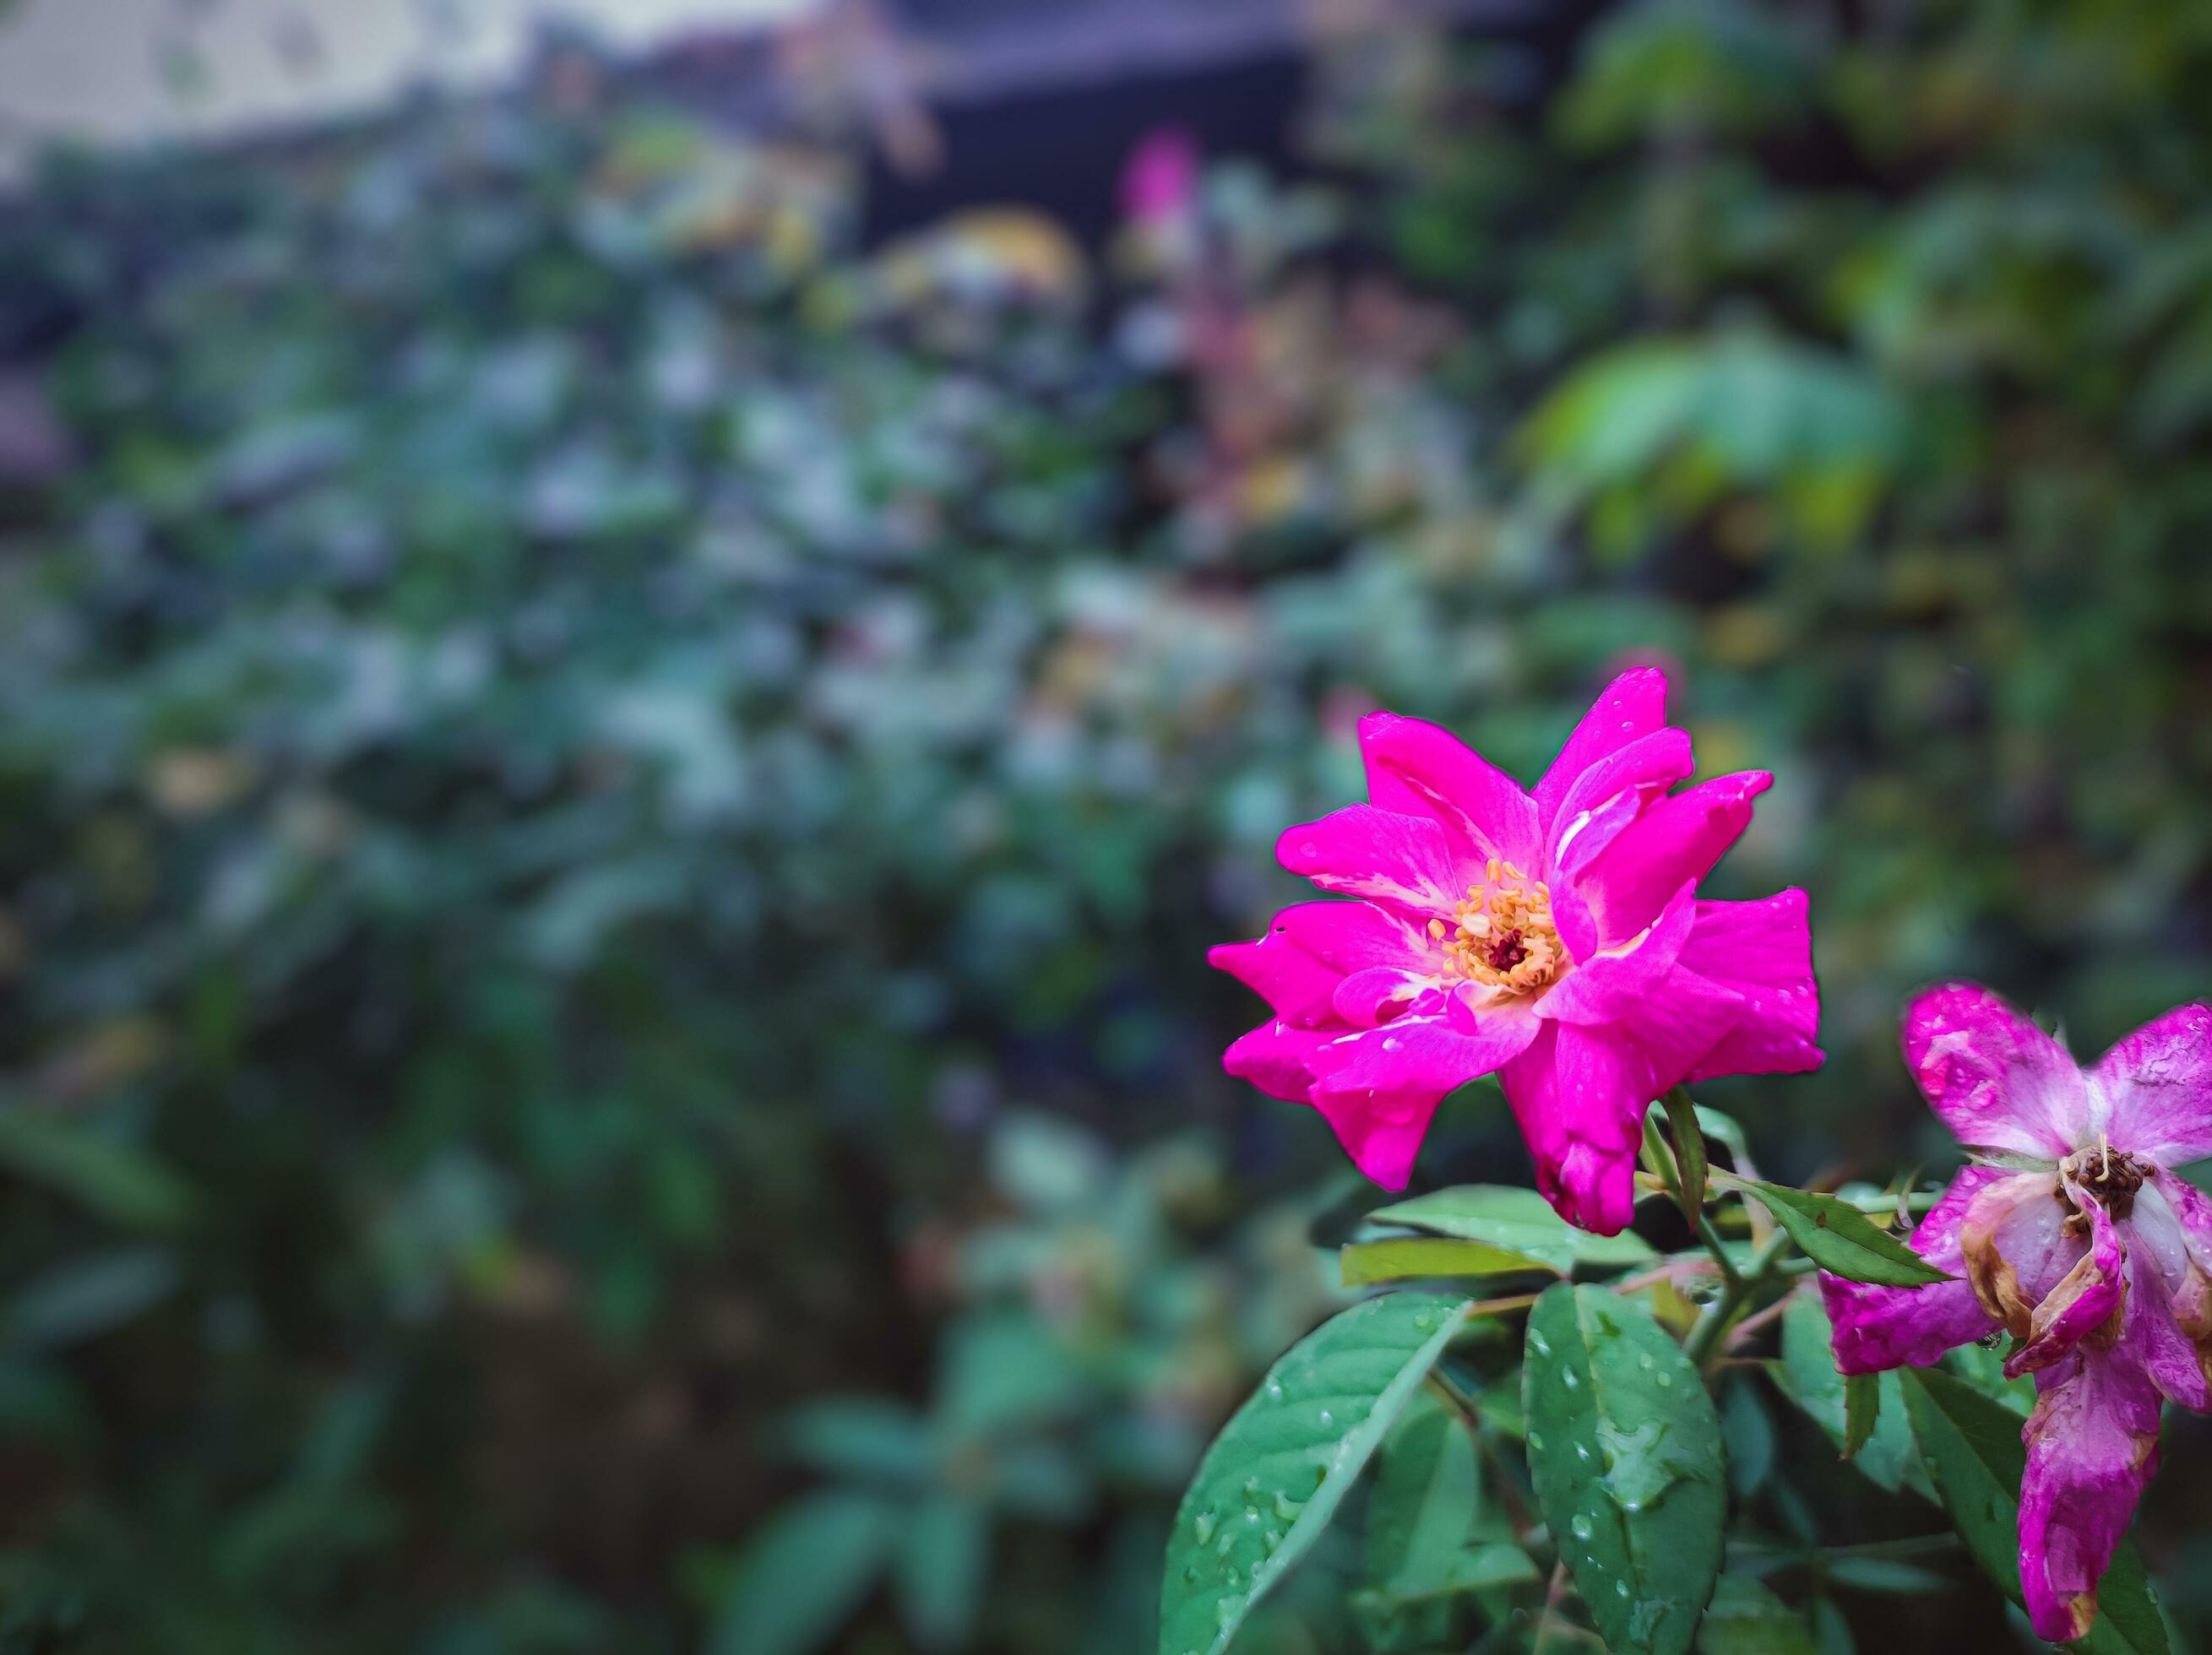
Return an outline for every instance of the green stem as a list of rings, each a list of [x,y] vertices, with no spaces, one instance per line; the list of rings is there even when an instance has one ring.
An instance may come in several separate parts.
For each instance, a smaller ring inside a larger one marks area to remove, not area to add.
[[[1732,1270],[1722,1294],[1705,1307],[1683,1343],[1684,1352],[1694,1364],[1702,1365],[1710,1355],[1721,1336],[1750,1295],[1765,1281],[1789,1241],[1786,1234],[1778,1230],[1757,1249],[1746,1268],[1740,1272]]]

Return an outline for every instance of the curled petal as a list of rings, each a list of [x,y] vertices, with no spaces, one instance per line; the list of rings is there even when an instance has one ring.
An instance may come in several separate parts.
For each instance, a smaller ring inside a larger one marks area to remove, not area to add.
[[[2008,1358],[2003,1370],[2009,1379],[2051,1367],[2094,1333],[2107,1346],[2118,1337],[2121,1312],[2127,1288],[2125,1253],[2118,1226],[2102,1204],[2075,1191],[2075,1200],[2090,1227],[2088,1245],[2080,1258],[2032,1309],[2026,1341]]]
[[[1664,728],[1634,741],[1598,761],[1571,783],[1548,830],[1547,861],[1559,876],[1574,878],[1596,858],[1668,788],[1691,773],[1695,767],[1689,736],[1678,729]]]
[[[1980,1339],[1999,1325],[1983,1306],[1964,1275],[1960,1232],[1964,1217],[1978,1197],[2015,1176],[1993,1167],[1964,1167],[1914,1231],[1908,1244],[1929,1263],[1949,1272],[1954,1279],[1910,1288],[1851,1282],[1824,1273],[1820,1279],[1823,1299],[1833,1327],[1833,1351],[1838,1369],[1846,1374],[1871,1373],[1905,1365],[1928,1366],[1954,1346]],[[2039,1192],[2021,1191],[2027,1198],[2041,1198]]]
[[[1549,825],[1557,815],[1570,788],[1587,770],[1620,748],[1664,727],[1667,679],[1659,668],[1633,668],[1615,678],[1582,718],[1532,792],[1539,821]]]
[[[1971,1202],[1960,1220],[1959,1235],[1966,1276],[1984,1310],[2019,1342],[2033,1337],[2037,1307],[2063,1282],[2091,1250],[2068,1223],[2069,1209],[2054,1198],[2058,1184],[2053,1175],[2027,1172],[1984,1191]]]
[[[1583,873],[1578,888],[1593,912],[1601,937],[1609,941],[1633,935],[1651,923],[1680,888],[1702,879],[1740,837],[1751,820],[1753,800],[1772,784],[1768,772],[1749,772],[1712,779],[1655,803],[1617,836]]]
[[[2091,1087],[2099,1114],[2094,1125],[2133,1152],[2170,1165],[2212,1155],[2212,1008],[2194,1003],[2174,1009],[2116,1043],[2091,1070]]]
[[[1690,971],[1737,994],[1743,1010],[1731,1031],[1700,1059],[1687,1078],[1695,1081],[1728,1075],[1804,1072],[1819,1067],[1825,1056],[1816,1043],[1820,1011],[1819,989],[1812,971],[1806,894],[1794,888],[1760,901],[1700,901],[1680,959],[1677,979]]]
[[[1410,971],[1395,966],[1375,966],[1355,973],[1338,981],[1329,1000],[1334,1015],[1358,1028],[1374,1028],[1402,1012],[1425,1010],[1427,1000],[1442,996],[1443,989],[1433,973]]]
[[[1535,806],[1525,790],[1443,728],[1425,721],[1377,711],[1361,719],[1359,737],[1371,805],[1394,813],[1432,816],[1454,840],[1458,855],[1478,864],[1494,856],[1533,870],[1541,845]]]
[[[2187,1255],[2170,1209],[2154,1189],[2139,1192],[2126,1232],[2128,1288],[2120,1333],[2121,1342],[2166,1397],[2199,1412],[2212,1409],[2212,1375],[2207,1374],[2207,1343],[2212,1343],[2212,1297],[2205,1275]]]
[[[2028,1456],[2021,1493],[2019,1563],[2030,1619],[2038,1635],[2058,1642],[2082,1637],[2094,1622],[2097,1586],[2156,1466],[2160,1398],[2158,1390],[2130,1353],[2082,1344],[2059,1363],[2038,1374],[2039,1399],[2023,1432]]]
[[[1278,840],[1277,857],[1286,870],[1309,877],[1322,889],[1363,899],[1425,919],[1450,913],[1464,887],[1457,859],[1445,831],[1431,817],[1402,815],[1356,804],[1288,830]]]
[[[1930,990],[1913,1001],[1903,1018],[1904,1056],[1933,1110],[1961,1143],[2058,1159],[2093,1137],[2087,1081],[2060,1043],[1996,994],[1977,985],[1956,982]]]

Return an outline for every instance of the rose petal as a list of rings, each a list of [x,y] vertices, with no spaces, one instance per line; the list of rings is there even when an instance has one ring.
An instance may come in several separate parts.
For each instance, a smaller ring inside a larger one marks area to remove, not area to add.
[[[1450,916],[1468,882],[1445,831],[1431,817],[1402,815],[1356,804],[1287,830],[1277,842],[1278,859],[1287,870],[1310,877],[1320,888],[1379,903],[1419,920]]]
[[[2059,1159],[2093,1137],[2087,1081],[2059,1042],[1994,993],[1973,983],[1952,983],[1928,991],[1911,1003],[1902,1021],[1905,1058],[1935,1112],[1962,1143]]]
[[[1820,1277],[1821,1294],[1833,1326],[1833,1349],[1838,1369],[1846,1374],[1871,1373],[1905,1365],[1929,1366],[1952,1347],[1982,1338],[1999,1325],[1983,1307],[1964,1275],[1959,1229],[1970,1204],[1982,1193],[2014,1176],[1996,1168],[1972,1166],[1963,1168],[1908,1239],[1910,1246],[1932,1265],[1948,1271],[1954,1279],[1917,1288],[1894,1288],[1850,1282],[1823,1273]],[[2023,1199],[2044,1199],[2040,1191],[2021,1191]]]
[[[2097,1106],[2096,1130],[2109,1130],[2112,1141],[2134,1154],[2171,1164],[2212,1156],[2212,1008],[2193,1003],[2172,1009],[2114,1044],[2091,1070],[2092,1090]]]
[[[1539,821],[1547,827],[1558,815],[1561,803],[1576,780],[1594,765],[1626,743],[1664,727],[1667,679],[1660,669],[1646,666],[1623,672],[1602,692],[1568,737],[1556,758],[1531,791]]]
[[[1806,893],[1793,888],[1762,901],[1735,902],[1701,900],[1696,904],[1696,919],[1679,960],[1677,979],[1692,971],[1739,995],[1743,1007],[1735,1028],[1700,1060],[1687,1078],[1692,1082],[1727,1075],[1804,1072],[1819,1067],[1825,1057],[1816,1042],[1820,1012],[1819,989],[1811,967]]]
[[[1534,1161],[1538,1188],[1567,1221],[1598,1234],[1612,1235],[1626,1227],[1632,1213],[1634,1160],[1644,1107],[1658,1093],[1650,1088],[1649,1069],[1612,1030],[1589,1030],[1572,1024],[1543,1020],[1532,1043],[1501,1070],[1501,1082]]]
[[[1751,820],[1753,800],[1772,784],[1768,772],[1748,772],[1711,779],[1656,802],[1622,831],[1587,867],[1577,886],[1593,912],[1600,936],[1608,943],[1633,935],[1651,923],[1681,887],[1702,880],[1740,837]]]
[[[1362,718],[1358,731],[1371,805],[1390,812],[1432,817],[1453,837],[1458,855],[1480,865],[1492,855],[1534,874],[1542,841],[1534,804],[1521,786],[1443,728],[1425,721],[1377,711]]]
[[[1669,979],[1696,918],[1692,884],[1684,884],[1666,912],[1644,931],[1618,946],[1583,961],[1535,1002],[1536,1015],[1584,1025],[1611,1022],[1630,1015],[1660,994]],[[1725,1027],[1732,1027],[1740,1002],[1730,995]]]
[[[2081,1341],[2113,1319],[2124,1297],[2126,1255],[2117,1225],[2103,1205],[2069,1185],[2078,1209],[2091,1225],[2088,1243],[2081,1256],[2034,1306],[2026,1341],[2008,1356],[2003,1369],[2008,1379],[2047,1368],[2069,1353]]]
[[[1345,1032],[1338,1028],[1312,1029],[1278,1020],[1261,1024],[1231,1044],[1224,1055],[1224,1068],[1231,1076],[1249,1081],[1271,1097],[1302,1103],[1310,1101],[1313,1076],[1310,1061],[1314,1052]]]
[[[2086,1343],[2038,1377],[2039,1399],[2023,1432],[2028,1456],[2021,1493],[2019,1563],[2030,1619],[2038,1635],[2057,1642],[2085,1636],[2095,1619],[2097,1586],[2156,1466],[2160,1401],[2157,1387],[2125,1349],[2106,1352]]]
[[[1678,729],[1662,728],[1632,742],[1598,761],[1570,785],[1547,833],[1547,862],[1557,878],[1575,879],[1668,788],[1693,772],[1694,761],[1689,736]]]

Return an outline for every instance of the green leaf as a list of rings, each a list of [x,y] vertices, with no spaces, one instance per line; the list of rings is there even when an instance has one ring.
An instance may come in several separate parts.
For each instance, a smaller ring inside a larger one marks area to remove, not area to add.
[[[1844,1450],[1850,1434],[1850,1416],[1845,1379],[1833,1366],[1831,1324],[1816,1294],[1801,1289],[1792,1296],[1782,1319],[1781,1362],[1771,1370],[1779,1387]],[[1849,1457],[1862,1474],[1889,1493],[1908,1488],[1932,1500],[1936,1492],[1928,1482],[1905,1415],[1895,1373],[1878,1375],[1877,1390],[1881,1403],[1873,1417],[1870,1434]]]
[[[902,1618],[917,1645],[927,1651],[955,1649],[967,1645],[985,1587],[990,1557],[991,1525],[988,1508],[975,1500],[954,1493],[930,1497],[908,1518],[895,1562],[894,1585]]]
[[[809,1495],[779,1513],[753,1535],[738,1560],[718,1609],[708,1646],[709,1655],[801,1655],[820,1647],[858,1609],[876,1583],[896,1530],[898,1509],[882,1499],[854,1491],[835,1490]]]
[[[1863,1373],[1844,1376],[1844,1428],[1841,1446],[1844,1458],[1854,1458],[1872,1436],[1879,1417],[1881,1394],[1878,1374]]]
[[[190,1188],[164,1165],[136,1147],[73,1122],[19,1106],[0,1111],[0,1166],[26,1179],[57,1189],[112,1222],[133,1228],[161,1228],[176,1226],[190,1215],[193,1202]]]
[[[1715,1183],[1756,1196],[1805,1254],[1826,1271],[1854,1282],[1910,1288],[1952,1278],[1932,1266],[1856,1208],[1836,1197],[1796,1190],[1723,1173],[1715,1174]]]
[[[1467,1542],[1480,1507],[1480,1485],[1474,1440],[1458,1416],[1425,1391],[1419,1392],[1382,1443],[1368,1505],[1365,1539],[1366,1579],[1389,1598],[1419,1597],[1444,1589]]]
[[[1812,1636],[1803,1620],[1769,1588],[1756,1579],[1733,1574],[1723,1576],[1716,1586],[1698,1634],[1696,1646],[1699,1655],[1817,1655]]]
[[[110,1250],[80,1257],[58,1264],[26,1284],[15,1296],[7,1318],[7,1337],[20,1348],[34,1350],[54,1349],[109,1332],[138,1316],[174,1292],[182,1274],[178,1258],[168,1248],[147,1246]]]
[[[1247,1615],[1324,1531],[1349,1488],[1460,1327],[1463,1298],[1408,1293],[1370,1300],[1339,1314],[1285,1354],[1208,1449],[1179,1507],[1164,1563],[1158,1648],[1164,1655],[1225,1651]]]
[[[1696,1106],[1687,1093],[1678,1086],[1668,1092],[1663,1100],[1672,1135],[1680,1180],[1675,1195],[1686,1219],[1694,1226],[1704,1207],[1708,1185],[1708,1157]]]
[[[2018,1571],[2018,1494],[2027,1459],[2019,1416],[1966,1383],[1937,1369],[1901,1369],[1902,1393],[1911,1424],[1927,1467],[1957,1530],[1984,1571],[2016,1603],[2023,1601]],[[2069,1646],[2100,1655],[2166,1655],[2169,1646],[2162,1618],[2138,1555],[2124,1538],[2099,1588],[2099,1618],[2087,1636]]]
[[[1340,1252],[1342,1285],[1352,1288],[1397,1281],[1450,1277],[1481,1277],[1527,1273],[1540,1267],[1523,1257],[1481,1242],[1431,1236],[1402,1236],[1347,1245]]]
[[[1565,1276],[1577,1265],[1623,1266],[1644,1263],[1656,1256],[1648,1243],[1627,1232],[1613,1237],[1595,1236],[1571,1226],[1532,1188],[1463,1185],[1389,1206],[1370,1215],[1373,1222],[1399,1225],[1486,1245],[1514,1260],[1512,1270],[1539,1268]]]
[[[1529,1315],[1522,1387],[1529,1466],[1539,1502],[1598,1629],[1613,1651],[1675,1655],[1687,1650],[1721,1567],[1726,1499],[1721,1424],[1695,1368],[1641,1306],[1597,1288],[1559,1285],[1547,1291]]]
[[[1749,1160],[1747,1140],[1741,1126],[1733,1117],[1703,1105],[1696,1105],[1693,1111],[1697,1125],[1705,1137],[1720,1142],[1729,1150],[1738,1169],[1741,1169]]]
[[[886,1397],[825,1397],[800,1406],[788,1415],[780,1444],[784,1450],[817,1471],[849,1480],[914,1485],[928,1478],[935,1469],[937,1452],[926,1424],[908,1405]]]

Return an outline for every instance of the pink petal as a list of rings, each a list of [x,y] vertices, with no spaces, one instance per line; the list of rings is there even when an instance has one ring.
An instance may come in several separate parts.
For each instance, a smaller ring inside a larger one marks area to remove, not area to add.
[[[2126,1256],[2117,1225],[2101,1203],[2076,1195],[2076,1203],[2091,1225],[2089,1244],[2072,1266],[2040,1296],[2033,1306],[2027,1338],[2007,1358],[2003,1371],[2008,1379],[2048,1368],[2070,1353],[2083,1339],[2113,1319],[2124,1297]]]
[[[1310,1064],[1312,1054],[1343,1032],[1337,1029],[1317,1030],[1297,1027],[1283,1021],[1272,1021],[1252,1030],[1231,1044],[1224,1053],[1224,1068],[1231,1076],[1248,1081],[1271,1097],[1290,1101],[1310,1101],[1313,1076]]]
[[[1771,775],[1764,772],[1750,772],[1710,779],[1652,804],[1593,859],[1577,885],[1592,911],[1601,936],[1609,943],[1634,934],[1652,921],[1685,882],[1693,885],[1706,876],[1750,823],[1753,800],[1771,785]]]
[[[1539,1189],[1565,1219],[1595,1233],[1612,1235],[1626,1227],[1632,1213],[1635,1155],[1644,1106],[1654,1096],[1648,1070],[1610,1030],[1591,1031],[1570,1024],[1544,1020],[1534,1041],[1501,1070],[1501,1082],[1533,1156]]]
[[[1439,725],[1378,711],[1361,719],[1359,737],[1371,805],[1394,813],[1434,817],[1453,838],[1459,856],[1480,864],[1493,855],[1534,874],[1542,840],[1533,802],[1521,786]]]
[[[2109,1116],[2096,1122],[2131,1153],[2171,1164],[2212,1156],[2212,1008],[2192,1003],[2172,1009],[2123,1039],[2108,1051],[2091,1071],[2094,1088]]]
[[[1736,993],[1743,1001],[1743,1012],[1734,1029],[1702,1058],[1687,1078],[1695,1081],[1728,1075],[1804,1072],[1819,1067],[1825,1055],[1816,1044],[1820,999],[1811,965],[1806,893],[1792,888],[1760,902],[1698,901],[1696,922],[1680,955],[1677,977],[1692,971]]]
[[[2204,1273],[2189,1258],[2178,1224],[2164,1198],[2152,1187],[2138,1192],[2130,1220],[2125,1222],[2129,1282],[2120,1340],[2166,1397],[2199,1412],[2212,1409],[2212,1379],[2208,1379],[2199,1339],[2212,1341],[2212,1298]]]
[[[1444,993],[1432,973],[1412,971],[1398,966],[1375,966],[1355,973],[1338,981],[1329,1001],[1335,1017],[1359,1028],[1373,1028],[1397,1015],[1425,1010],[1427,1000]]]
[[[1255,942],[1216,945],[1208,951],[1208,961],[1261,994],[1280,1019],[1307,1025],[1332,1020],[1331,1000],[1346,974],[1382,966],[1415,972],[1433,969],[1436,952],[1427,933],[1382,908],[1364,902],[1311,902],[1286,907],[1276,914],[1267,933]]]
[[[1310,1100],[1328,1120],[1361,1173],[1388,1190],[1403,1189],[1424,1135],[1442,1096],[1462,1083],[1492,1071],[1525,1046],[1534,1033],[1533,1019],[1498,1017],[1476,1036],[1462,1033],[1439,1018],[1402,1018],[1381,1028],[1340,1036],[1315,1055],[1317,1079]]]
[[[2063,1046],[1996,994],[1977,985],[1956,982],[1929,990],[1913,1001],[1903,1018],[1903,1053],[1934,1111],[1961,1143],[2059,1159],[2093,1137],[2087,1082]]]
[[[1547,824],[1547,859],[1557,876],[1571,877],[1588,866],[1662,794],[1695,769],[1690,737],[1678,729],[1662,728],[1607,755],[1575,779],[1564,795],[1557,815]]]
[[[2161,1401],[2156,1387],[2125,1349],[2106,1352],[2086,1344],[2038,1376],[2039,1399],[2023,1432],[2028,1456],[2021,1487],[2019,1562],[2029,1616],[2038,1635],[2057,1642],[2085,1636],[2095,1619],[2097,1586],[2156,1466]]]
[[[1610,1022],[1629,1015],[1661,992],[1671,976],[1696,918],[1691,885],[1684,885],[1669,907],[1649,928],[1613,949],[1601,951],[1580,962],[1535,1003],[1537,1015],[1584,1025]],[[1741,1002],[1729,995],[1729,1013],[1723,1028],[1733,1026]],[[1693,1055],[1701,1057],[1711,1042]]]
[[[1571,732],[1557,757],[1532,791],[1539,821],[1549,825],[1557,815],[1569,789],[1589,767],[1631,741],[1662,729],[1665,724],[1666,677],[1656,667],[1638,667],[1620,675],[1604,691]]]
[[[1503,1015],[1483,1020],[1478,1030],[1468,1032],[1442,1015],[1401,1017],[1381,1027],[1340,1034],[1315,1052],[1311,1065],[1316,1079],[1315,1095],[1343,1098],[1368,1094],[1425,1091],[1438,1096],[1495,1070],[1523,1050],[1536,1034],[1533,1019]]]
[[[1285,870],[1310,877],[1321,888],[1380,903],[1421,919],[1450,915],[1467,883],[1446,832],[1431,817],[1403,815],[1356,804],[1288,830],[1278,840],[1277,857]]]
[[[1904,1365],[1925,1366],[1934,1363],[1946,1350],[1993,1332],[1998,1325],[1981,1306],[1963,1270],[1959,1231],[1962,1220],[1975,1197],[2014,1176],[1998,1169],[1972,1165],[1963,1169],[1913,1232],[1909,1245],[1928,1262],[1951,1273],[1954,1279],[1917,1288],[1893,1288],[1848,1282],[1824,1273],[1820,1279],[1822,1296],[1833,1327],[1833,1349],[1838,1369],[1847,1375],[1875,1372]],[[2046,1200],[2045,1179],[2021,1198]]]

